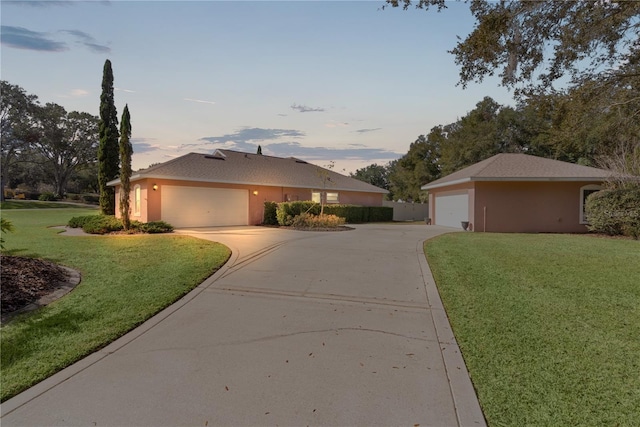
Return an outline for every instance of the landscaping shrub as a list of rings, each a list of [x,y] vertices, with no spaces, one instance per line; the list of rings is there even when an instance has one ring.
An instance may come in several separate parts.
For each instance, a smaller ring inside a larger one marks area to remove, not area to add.
[[[111,215],[94,215],[89,217],[89,219],[85,220],[82,226],[83,231],[90,234],[106,234],[111,232],[120,231],[124,228],[121,220],[116,218]]]
[[[373,207],[342,204],[329,204],[324,206],[324,213],[330,215],[334,215],[345,219],[345,223],[359,223],[372,222],[393,221],[393,208],[389,207]],[[276,215],[277,223],[284,226],[291,225],[293,218],[303,213],[307,213],[315,215],[319,215],[320,211],[320,204],[310,201],[297,201],[295,202],[285,202],[277,204]],[[265,204],[265,219],[266,217],[266,202]]]
[[[10,221],[5,219],[6,218],[1,218],[0,221],[0,248],[4,249],[4,237],[2,237],[2,234],[4,234],[8,232],[12,232],[14,229],[13,225]]]
[[[121,219],[115,218],[115,216],[105,215],[88,215],[86,216],[74,217],[70,219],[67,225],[72,228],[82,228],[86,233],[95,234],[104,234],[117,231],[120,231],[124,229]],[[143,223],[133,220],[129,232],[134,233],[138,232],[152,234],[165,233],[169,233],[173,231],[173,226],[163,221],[152,221],[147,223]]]
[[[302,213],[294,217],[291,222],[291,226],[298,228],[336,228],[345,224],[345,219],[334,215],[322,214],[324,215],[315,215],[308,213]]]
[[[141,232],[146,233],[152,234],[163,233],[169,233],[173,231],[173,226],[163,221],[154,221],[146,223],[139,223],[135,225]],[[132,221],[132,226],[134,225]]]
[[[589,223],[588,227],[590,231],[594,231],[611,235],[622,235],[631,236],[635,239],[640,238],[640,186],[630,188],[610,189],[605,189],[589,195],[586,202],[586,212]]]
[[[73,217],[68,221],[67,226],[73,228],[82,228],[86,222],[87,222],[94,218],[97,215],[87,215],[85,216]]]
[[[393,207],[375,206],[371,206],[373,207],[368,207],[369,215],[368,222],[387,222],[393,220]]]
[[[320,205],[312,201],[296,201],[292,202],[286,202],[278,203],[276,213],[278,225],[287,226],[291,225],[294,217],[304,213],[309,213],[317,216],[320,212]]]
[[[264,201],[264,208],[263,225],[278,225],[277,212],[277,203],[268,201]]]
[[[49,192],[45,192],[45,193],[40,194],[38,198],[39,201],[55,201],[58,199],[54,194]]]

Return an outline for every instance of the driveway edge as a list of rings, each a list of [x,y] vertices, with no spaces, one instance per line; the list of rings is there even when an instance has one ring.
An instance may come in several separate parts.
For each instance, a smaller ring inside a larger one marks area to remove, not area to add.
[[[419,241],[416,250],[423,277],[429,306],[443,358],[459,426],[483,426],[487,425],[468,371],[451,327],[423,248],[424,241]]]
[[[88,355],[49,377],[2,403],[1,407],[0,418],[8,414],[85,370],[140,337],[186,305],[228,271],[236,263],[239,253],[237,249],[228,246],[232,253],[226,263],[199,285],[194,288],[181,298],[127,333],[108,344],[103,348]]]

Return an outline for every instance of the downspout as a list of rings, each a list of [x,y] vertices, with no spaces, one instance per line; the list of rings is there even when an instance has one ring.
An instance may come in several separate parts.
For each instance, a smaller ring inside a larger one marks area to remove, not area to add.
[[[483,208],[483,232],[486,232],[486,216],[487,208],[485,205]]]

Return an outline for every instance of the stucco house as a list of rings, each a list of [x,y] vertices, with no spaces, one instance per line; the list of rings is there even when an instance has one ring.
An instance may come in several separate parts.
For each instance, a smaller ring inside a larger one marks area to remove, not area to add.
[[[257,225],[263,222],[264,201],[279,202],[301,200],[313,200],[320,201],[321,193],[325,193],[326,203],[352,204],[366,206],[381,206],[387,190],[382,189],[295,158],[283,158],[218,149],[212,154],[191,153],[135,173],[131,176],[131,191],[130,196],[131,218],[143,222],[163,220],[177,227],[227,226],[238,225]],[[107,184],[116,188],[116,215],[119,215],[120,182],[118,178]]]
[[[461,222],[468,222],[470,230],[493,232],[545,232],[576,233],[587,232],[584,203],[589,194],[602,188],[602,184],[612,173],[606,170],[523,154],[512,154],[502,153],[420,187],[429,191],[429,211],[432,224],[461,228]]]

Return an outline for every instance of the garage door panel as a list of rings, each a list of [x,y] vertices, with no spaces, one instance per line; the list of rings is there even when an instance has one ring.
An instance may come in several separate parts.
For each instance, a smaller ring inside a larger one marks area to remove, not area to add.
[[[465,190],[464,192],[442,195],[436,195],[435,200],[435,224],[437,225],[461,228],[461,221],[468,221],[468,194]]]
[[[162,219],[176,227],[234,226],[235,225],[248,225],[248,190],[216,188],[169,186],[163,186],[161,190],[161,213]]]

